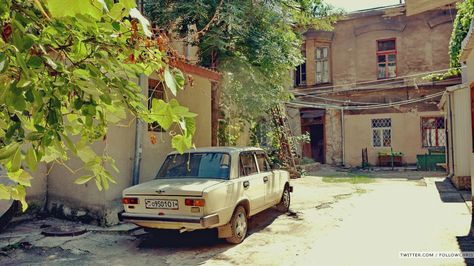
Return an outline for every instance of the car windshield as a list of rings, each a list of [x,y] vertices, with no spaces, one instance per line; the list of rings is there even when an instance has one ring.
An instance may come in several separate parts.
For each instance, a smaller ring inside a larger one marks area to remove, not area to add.
[[[230,156],[226,153],[205,152],[201,153],[189,153],[169,155],[166,159],[158,173],[156,178],[192,178],[215,179],[229,179],[230,163]]]

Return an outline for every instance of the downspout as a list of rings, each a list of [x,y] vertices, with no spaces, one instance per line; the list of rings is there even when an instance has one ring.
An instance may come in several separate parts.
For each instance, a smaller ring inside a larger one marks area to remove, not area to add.
[[[452,103],[452,96],[454,96],[450,93],[448,94],[449,106],[449,111],[450,129],[451,133],[449,137],[450,139],[450,144],[451,144],[449,148],[451,152],[449,153],[451,154],[450,158],[451,166],[448,167],[453,169],[451,170],[448,176],[449,178],[453,177],[455,173],[454,156],[454,141],[453,134],[454,136],[453,122]]]
[[[143,125],[142,121],[138,118],[136,118],[135,129],[135,143],[134,158],[132,174],[132,185],[136,185],[139,184],[140,180],[140,168],[142,152],[142,133]],[[146,77],[145,75],[141,74],[138,80],[138,84],[141,88],[143,94],[145,90],[147,91],[143,88],[147,86]]]
[[[341,108],[341,134],[342,152],[342,166],[345,166],[345,131],[344,114],[344,108]]]

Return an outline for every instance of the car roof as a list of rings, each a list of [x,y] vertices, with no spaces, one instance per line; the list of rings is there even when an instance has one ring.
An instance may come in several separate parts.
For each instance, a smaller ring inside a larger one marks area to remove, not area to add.
[[[224,146],[220,146],[218,147],[201,147],[193,149],[189,149],[184,152],[185,153],[207,152],[216,152],[235,153],[249,151],[263,151],[263,149],[256,147],[244,147]],[[172,154],[177,154],[177,152],[176,151],[169,153]]]

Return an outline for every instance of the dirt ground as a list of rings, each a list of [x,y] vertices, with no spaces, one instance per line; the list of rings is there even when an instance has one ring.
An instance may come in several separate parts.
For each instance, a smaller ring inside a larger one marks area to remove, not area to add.
[[[451,187],[439,174],[414,172],[366,173],[340,171],[333,169],[324,168],[319,172],[293,181],[292,212],[283,215],[272,209],[262,212],[251,219],[249,236],[242,244],[234,246],[216,238],[216,232],[212,230],[191,232],[182,234],[166,232],[158,234],[147,233],[140,229],[131,231],[108,231],[94,230],[77,237],[46,237],[41,235],[41,227],[59,224],[69,224],[69,222],[54,219],[36,220],[12,226],[0,235],[0,265],[34,264],[63,265],[232,265],[434,265],[464,265],[470,262],[461,258],[449,259],[399,259],[399,252],[422,251],[474,251],[474,239],[467,236],[471,226],[471,214],[460,194]]]

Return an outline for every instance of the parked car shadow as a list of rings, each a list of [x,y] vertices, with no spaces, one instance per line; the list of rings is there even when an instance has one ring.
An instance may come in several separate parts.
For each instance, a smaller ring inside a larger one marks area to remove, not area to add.
[[[196,231],[180,233],[175,230],[155,230],[137,235],[139,242],[138,247],[144,249],[167,248],[193,248],[198,247],[217,248],[222,250],[220,251],[226,250],[234,245],[229,244],[223,239],[218,239],[217,229],[209,229],[207,230],[196,230]],[[249,223],[248,236],[266,229],[281,215],[287,215],[277,211],[274,207],[255,215],[249,219]]]
[[[448,178],[446,178],[442,181],[437,181],[436,180],[435,185],[438,191],[440,198],[443,202],[450,203],[457,203],[464,202],[464,200],[460,192],[456,189]]]

